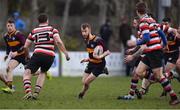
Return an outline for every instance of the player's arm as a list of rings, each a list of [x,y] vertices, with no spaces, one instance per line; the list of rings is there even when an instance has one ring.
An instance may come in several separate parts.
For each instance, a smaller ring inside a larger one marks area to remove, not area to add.
[[[70,58],[67,51],[63,42],[60,38],[60,35],[57,33],[56,32],[53,36],[56,46],[57,45],[59,52],[61,50],[65,55],[66,56],[66,60],[70,60]]]
[[[133,54],[131,55],[135,58],[136,58],[140,56],[140,54],[141,56],[144,50],[147,46],[146,45],[142,45],[138,48],[140,49],[136,49],[138,50]]]
[[[157,31],[163,42],[163,46],[164,48],[167,44],[167,38],[164,32],[160,29],[157,30]]]
[[[93,53],[93,57],[97,59],[101,59],[109,55],[110,55],[110,51],[108,50],[107,50],[102,53],[104,54],[98,55]]]
[[[102,39],[98,39],[100,40],[97,40],[97,44],[99,44],[96,46],[102,46],[104,51],[103,54],[99,55],[97,55],[93,53],[93,57],[97,59],[101,59],[109,55],[110,55],[110,51],[108,50],[104,44],[104,41]]]
[[[32,34],[30,33],[27,38],[23,47],[19,49],[17,52],[17,54],[20,53],[24,51],[25,52],[25,56],[29,58],[29,48],[32,45],[32,43],[35,40],[32,38]],[[25,39],[22,39],[25,40]],[[25,38],[25,37],[24,38]],[[22,42],[23,42],[23,41]]]
[[[177,29],[170,27],[169,27],[167,31],[169,33],[173,33],[176,37],[178,34]]]
[[[139,57],[141,54],[142,56],[142,54],[144,50],[147,46],[146,45],[142,45],[137,48],[139,50],[136,50],[136,52],[130,55],[127,55],[124,60],[125,63],[127,63],[131,61],[135,58]]]

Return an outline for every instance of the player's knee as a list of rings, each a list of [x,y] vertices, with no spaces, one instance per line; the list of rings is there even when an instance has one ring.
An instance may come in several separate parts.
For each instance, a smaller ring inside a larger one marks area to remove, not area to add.
[[[83,81],[83,85],[88,86],[90,84],[86,81]]]
[[[144,75],[142,74],[144,73],[136,69],[135,72],[135,77],[143,78]]]
[[[11,67],[9,65],[6,69],[7,74],[8,73],[12,71]]]
[[[29,78],[31,75],[31,70],[30,69],[26,69],[23,75],[24,78]]]

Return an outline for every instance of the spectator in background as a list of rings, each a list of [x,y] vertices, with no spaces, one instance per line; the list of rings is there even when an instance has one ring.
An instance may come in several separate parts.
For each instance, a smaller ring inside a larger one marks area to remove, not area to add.
[[[20,18],[20,13],[19,12],[15,12],[13,13],[13,17],[15,20],[15,26],[17,30],[21,31],[25,31],[26,27],[26,25],[24,21]]]
[[[128,18],[127,17],[123,17],[121,21],[122,21],[122,23],[119,28],[119,38],[123,44],[124,49],[126,50],[128,48],[127,43],[128,40],[130,40],[130,37],[132,33],[131,27],[128,23],[128,19],[127,21]],[[126,76],[129,76],[130,74],[131,66],[128,64],[126,64]]]
[[[100,29],[100,35],[104,41],[105,44],[107,48],[109,47],[109,43],[110,37],[111,37],[113,33],[110,20],[108,19],[106,19],[105,24],[102,25]]]

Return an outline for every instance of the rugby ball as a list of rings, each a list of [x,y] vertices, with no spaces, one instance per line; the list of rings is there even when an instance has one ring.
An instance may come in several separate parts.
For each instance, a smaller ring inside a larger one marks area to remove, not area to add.
[[[94,51],[94,55],[100,56],[99,55],[103,54],[103,47],[99,45],[95,47]]]

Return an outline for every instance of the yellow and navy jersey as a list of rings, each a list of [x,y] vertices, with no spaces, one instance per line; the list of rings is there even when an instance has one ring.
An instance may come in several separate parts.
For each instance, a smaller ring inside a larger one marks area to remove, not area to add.
[[[6,33],[3,38],[4,38],[4,40],[6,44],[7,49],[6,50],[6,51],[7,56],[10,52],[10,51],[14,52],[19,50],[24,46],[25,42],[25,36],[21,33],[18,31],[17,31],[10,33]],[[24,52],[23,50],[20,54],[19,52],[19,55],[23,54]]]
[[[97,36],[94,36],[94,38],[90,40],[86,43],[86,47],[88,47],[86,49],[89,55],[90,62],[94,63],[98,63],[105,62],[105,58],[101,59],[97,59],[93,57],[93,54],[95,47],[99,45],[103,47],[103,52],[108,50],[107,49],[105,46],[104,42],[105,41],[101,38]]]
[[[161,27],[161,28],[166,35],[167,39],[167,40],[169,51],[179,51],[179,46],[180,42],[175,36],[173,32],[171,32],[171,28],[172,29],[169,25],[163,24],[159,26]]]

